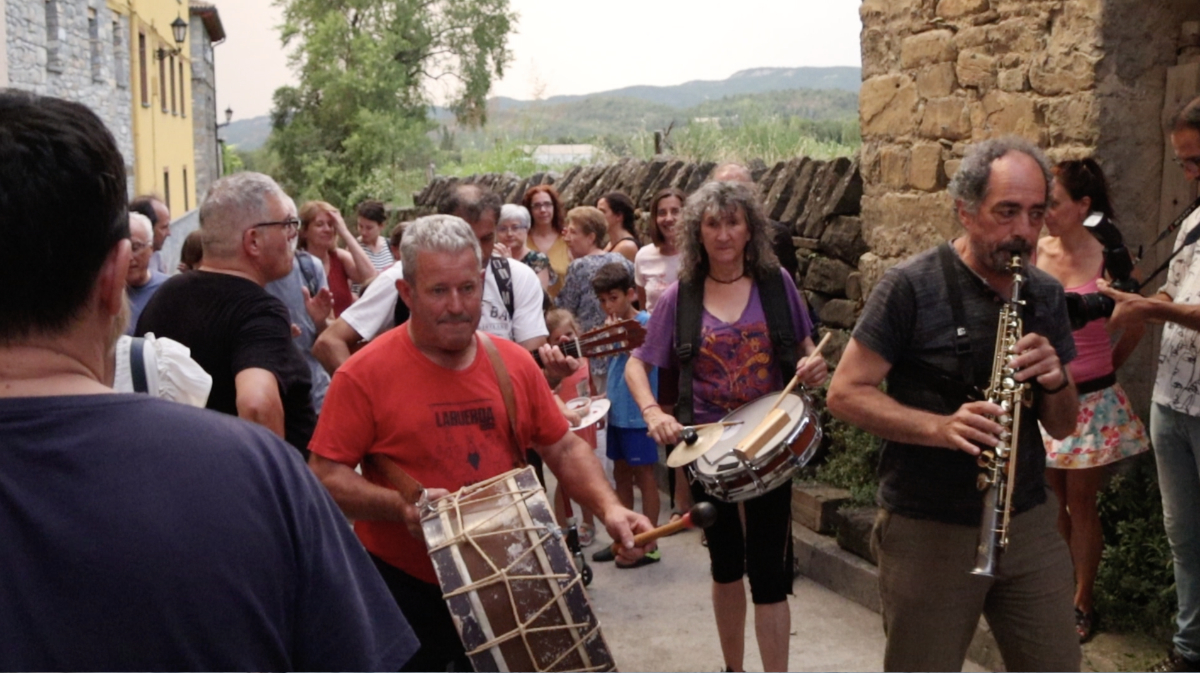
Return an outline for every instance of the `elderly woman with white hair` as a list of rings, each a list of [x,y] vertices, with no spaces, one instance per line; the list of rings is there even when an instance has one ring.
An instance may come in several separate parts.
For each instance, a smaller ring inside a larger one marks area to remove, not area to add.
[[[496,240],[495,251],[502,255],[522,262],[534,270],[541,282],[544,291],[550,284],[550,261],[545,253],[531,249],[528,245],[528,237],[531,225],[531,214],[522,204],[505,204],[502,208],[496,230]]]

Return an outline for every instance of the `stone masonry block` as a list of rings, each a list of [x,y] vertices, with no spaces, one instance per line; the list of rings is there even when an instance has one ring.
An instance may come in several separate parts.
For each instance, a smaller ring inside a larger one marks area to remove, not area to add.
[[[880,176],[883,185],[896,189],[902,189],[907,186],[908,174],[908,167],[910,156],[910,152],[906,147],[898,145],[884,147],[880,151]]]
[[[951,238],[959,232],[960,228],[954,215],[952,199],[946,191],[931,193],[887,193],[877,196],[864,197],[862,218],[864,239],[874,253],[883,258],[904,258]]]
[[[893,137],[909,134],[916,123],[917,91],[912,79],[904,75],[884,75],[864,81],[860,93],[859,105],[863,137],[867,138],[874,135]]]
[[[992,54],[1021,53],[1025,54],[1037,52],[1043,48],[1042,41],[1048,32],[1047,19],[1039,16],[1020,16],[1001,21],[987,28],[987,43]]]
[[[964,97],[948,97],[927,101],[920,126],[920,135],[927,138],[956,140],[970,137],[972,125],[968,108],[968,100]]]
[[[1086,93],[1049,100],[1046,104],[1045,113],[1045,125],[1048,129],[1049,139],[1055,145],[1071,142],[1092,144],[1097,141],[1099,136],[1099,112],[1095,97]]]
[[[977,138],[1008,134],[1015,134],[1039,143],[1041,139],[1041,123],[1034,100],[1028,96],[993,90],[985,95],[982,101],[986,119],[985,129],[978,129]]]
[[[925,191],[934,191],[942,187],[941,178],[941,169],[942,149],[939,143],[920,143],[912,147],[907,183],[913,187]]]
[[[858,316],[857,303],[846,299],[830,299],[823,307],[819,317],[823,325],[832,327],[848,329],[853,328]]]
[[[917,92],[921,99],[940,98],[948,96],[957,88],[958,82],[955,73],[955,64],[948,62],[942,62],[922,69],[916,76]]]
[[[961,28],[955,35],[954,40],[955,45],[958,49],[989,48],[989,41],[988,26],[984,25],[980,26],[970,26]]]
[[[858,215],[861,211],[861,202],[864,186],[858,160],[841,158],[834,161],[838,164],[838,174],[841,176],[830,191],[824,207],[821,212],[823,218],[841,215]]]
[[[999,88],[1004,91],[1011,92],[1022,92],[1026,90],[1028,85],[1027,70],[1025,67],[1020,67],[1000,70],[997,76],[997,83]]]
[[[1030,84],[1037,93],[1048,96],[1054,96],[1066,93],[1073,93],[1090,89],[1095,85],[1097,58],[1078,51],[1069,53],[1057,54],[1046,54],[1034,60],[1029,71]]]
[[[861,272],[856,271],[848,275],[846,283],[846,291],[847,299],[854,302],[860,302],[864,300],[863,287],[863,280]]]
[[[764,210],[768,218],[778,220],[791,199],[796,187],[796,179],[803,166],[811,161],[806,157],[797,157],[788,161],[781,170],[777,172],[772,187],[763,200]]]
[[[819,243],[819,249],[826,254],[843,260],[852,265],[856,264],[859,257],[869,249],[862,237],[862,223],[860,218],[852,216],[835,216],[827,222]]]
[[[708,177],[716,166],[716,162],[704,162],[696,166],[684,189],[685,193],[690,194],[698,189]]]
[[[954,35],[950,30],[940,29],[925,32],[910,36],[904,39],[901,44],[901,64],[903,68],[914,68],[939,62],[954,61],[956,50],[953,39]]]
[[[826,162],[806,160],[802,165],[800,169],[793,179],[793,193],[777,220],[792,226],[796,225],[803,214],[815,176],[820,168],[824,166]]]
[[[983,12],[988,10],[990,5],[989,0],[940,0],[937,4],[937,15],[947,19],[956,19],[971,14]]]
[[[972,50],[959,51],[956,67],[957,79],[962,86],[986,89],[994,87],[996,82],[996,59],[980,51]]]
[[[943,168],[944,168],[944,172],[947,182],[956,174],[958,169],[961,164],[961,159],[950,159],[945,162]]]
[[[845,291],[846,277],[856,269],[841,261],[826,257],[815,257],[810,264],[804,282],[804,289],[835,297],[844,297]]]
[[[861,195],[861,180],[859,179],[856,186],[857,164],[845,157],[840,157],[827,162],[827,170],[821,175],[819,180],[814,176],[813,185],[804,210],[804,215],[797,223],[797,227],[803,226],[802,235],[815,238],[820,238],[827,217],[836,214],[851,214],[853,203],[861,199],[853,196],[855,189]]]
[[[860,39],[862,70],[862,77],[868,78],[887,73],[899,67],[900,58],[898,44],[898,37],[884,27],[864,26]]]

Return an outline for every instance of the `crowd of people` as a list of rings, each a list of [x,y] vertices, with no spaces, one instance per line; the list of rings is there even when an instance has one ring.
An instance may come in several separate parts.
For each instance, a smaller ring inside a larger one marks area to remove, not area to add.
[[[176,271],[163,268],[170,209],[154,195],[127,202],[124,163],[110,134],[85,106],[31,94],[2,92],[0,104],[0,225],[7,237],[0,269],[11,298],[0,306],[0,464],[0,527],[6,538],[0,665],[12,669],[183,669],[470,670],[425,545],[417,505],[396,490],[381,465],[388,461],[419,482],[434,499],[526,464],[557,477],[554,505],[560,524],[575,516],[584,546],[602,524],[616,545],[592,556],[628,569],[666,561],[654,543],[633,542],[658,524],[661,503],[654,469],[693,426],[708,425],[794,381],[820,387],[830,372],[813,339],[817,322],[795,282],[796,251],[787,227],[768,219],[748,168],[724,163],[691,195],[669,187],[640,206],[620,191],[568,209],[552,185],[534,186],[512,205],[475,184],[455,185],[430,216],[389,226],[386,206],[372,199],[356,206],[353,233],[336,206],[319,200],[297,205],[271,177],[250,171],[221,178],[207,191]],[[949,187],[963,234],[889,269],[873,290],[828,386],[829,412],[882,438],[878,517],[871,540],[878,562],[888,670],[959,670],[981,613],[987,617],[1009,670],[1079,670],[1080,648],[1097,626],[1093,594],[1102,545],[1096,499],[1110,465],[1155,448],[1180,607],[1174,649],[1156,670],[1200,670],[1200,476],[1196,354],[1200,349],[1200,257],[1182,248],[1160,292],[1149,298],[1111,288],[1112,252],[1084,223],[1096,213],[1115,219],[1105,173],[1092,158],[1049,164],[1040,149],[1021,139],[997,138],[970,145]],[[790,482],[730,504],[678,470],[669,473],[672,522],[695,502],[710,502],[717,515],[703,536],[710,562],[713,613],[725,670],[744,670],[748,586],[762,668],[788,671],[793,571]],[[1115,377],[1149,322],[1166,323],[1148,433]],[[979,571],[985,504],[976,484],[983,451],[1013,460],[997,570]],[[559,347],[621,321],[637,321],[647,334],[633,351],[589,357]],[[1189,180],[1200,181],[1199,98],[1179,112],[1168,131],[1177,159]],[[1016,288],[1020,289],[1022,332],[1007,352],[994,355],[1000,308]],[[1104,295],[1113,301],[1112,314],[1071,327],[1066,293]],[[1010,389],[1030,389],[1018,409],[987,395],[998,368]],[[579,409],[607,399],[607,424],[599,433]],[[1200,200],[1181,220],[1177,249],[1200,222]]]

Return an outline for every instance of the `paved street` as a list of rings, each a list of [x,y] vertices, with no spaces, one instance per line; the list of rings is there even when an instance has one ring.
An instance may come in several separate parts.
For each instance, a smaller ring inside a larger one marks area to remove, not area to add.
[[[591,563],[591,555],[610,540],[602,530],[593,545],[584,549],[596,576],[588,589],[594,608],[620,671],[721,671],[723,663],[711,606],[707,551],[700,545],[700,532],[688,531],[661,540],[662,562],[631,570],[616,569],[613,563]],[[789,599],[792,617],[789,669],[795,671],[881,671],[884,639],[879,615],[802,577],[795,579],[795,595]],[[753,606],[748,612],[745,667],[750,671],[763,670],[754,635]],[[667,521],[666,497],[660,523]],[[969,661],[965,670],[983,671]]]

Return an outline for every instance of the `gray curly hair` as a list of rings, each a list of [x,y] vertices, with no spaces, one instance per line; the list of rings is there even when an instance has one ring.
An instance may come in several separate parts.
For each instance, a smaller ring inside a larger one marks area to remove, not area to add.
[[[760,203],[754,186],[739,182],[707,182],[688,198],[684,206],[680,223],[676,228],[676,244],[681,253],[678,279],[685,282],[706,276],[709,271],[708,254],[702,243],[701,226],[706,219],[741,211],[750,231],[750,238],[744,252],[745,272],[757,279],[778,271],[780,265],[771,245],[770,225]]]
[[[993,162],[1011,152],[1019,152],[1027,155],[1035,160],[1041,168],[1046,185],[1046,194],[1048,199],[1050,191],[1052,176],[1050,164],[1043,152],[1034,144],[1026,139],[1015,136],[1005,136],[985,140],[970,147],[966,153],[948,188],[949,193],[956,202],[961,201],[969,213],[977,213],[986,196]]]
[[[458,216],[437,214],[419,218],[406,226],[400,248],[404,277],[411,284],[415,285],[418,272],[418,257],[420,252],[433,252],[454,254],[469,250],[473,252],[478,264],[482,260],[479,242],[470,226]]]

